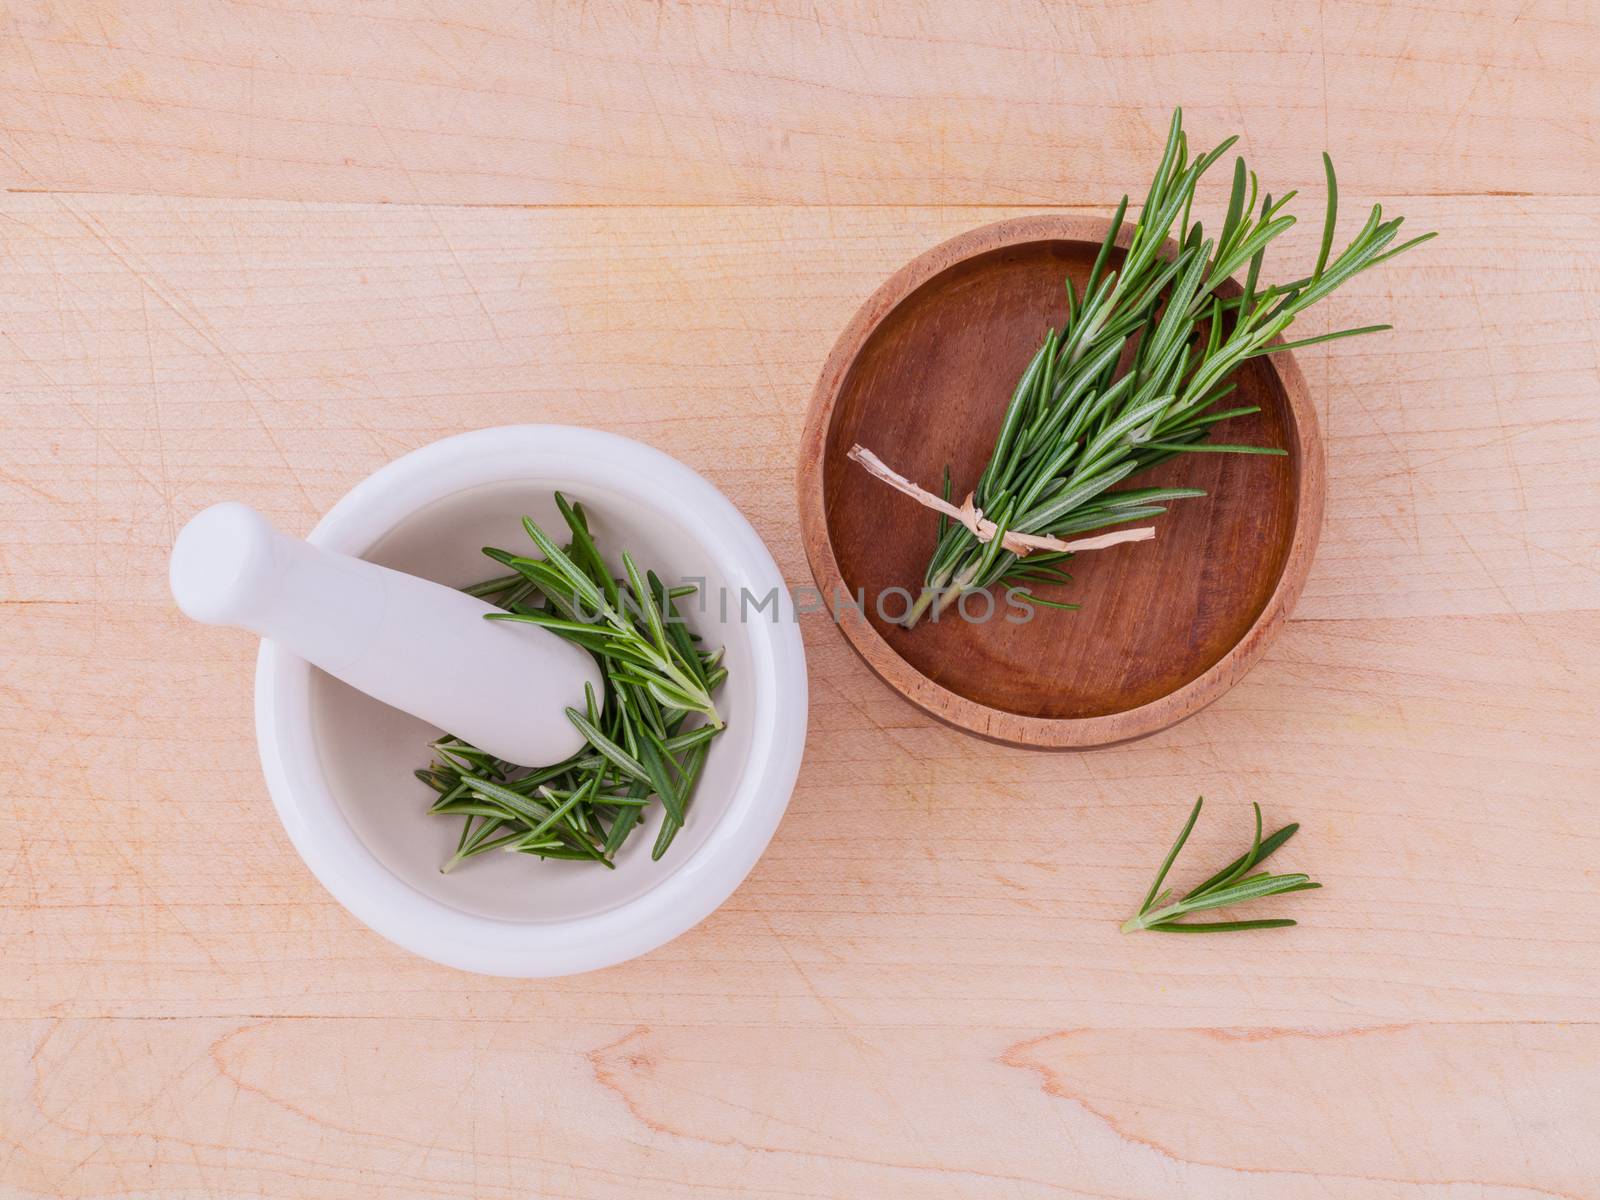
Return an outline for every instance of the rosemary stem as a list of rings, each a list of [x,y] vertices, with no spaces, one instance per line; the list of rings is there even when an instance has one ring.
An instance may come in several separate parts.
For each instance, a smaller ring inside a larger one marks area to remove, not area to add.
[[[1141,913],[1121,924],[1121,932],[1127,934],[1147,929],[1162,922],[1188,913],[1192,909],[1181,900],[1166,906]]]
[[[952,568],[947,568],[926,582],[919,596],[901,622],[905,628],[913,628],[925,613],[935,597],[941,594],[949,580]]]
[[[936,620],[949,605],[957,600],[972,583],[977,573],[980,562],[975,560],[965,568],[939,595],[933,609],[933,615]]]
[[[928,608],[935,593],[934,589],[926,586],[913,604],[906,616],[902,619],[901,624],[908,629],[914,628]]]

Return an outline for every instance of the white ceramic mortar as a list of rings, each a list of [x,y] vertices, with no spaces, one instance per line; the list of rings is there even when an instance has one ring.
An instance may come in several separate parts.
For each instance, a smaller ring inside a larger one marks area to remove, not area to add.
[[[552,498],[556,489],[584,503],[599,547],[613,558],[626,549],[670,584],[704,579],[704,612],[688,599],[684,617],[708,646],[725,645],[728,677],[717,697],[729,727],[713,744],[684,828],[659,863],[649,859],[660,803],[617,856],[617,869],[490,851],[442,875],[438,866],[454,849],[460,823],[427,813],[433,793],[413,777],[438,730],[349,688],[266,640],[259,651],[256,692],[258,740],[270,792],[292,842],[316,876],[354,916],[391,941],[437,962],[481,973],[528,977],[560,975],[603,967],[646,953],[691,928],[727,899],[755,864],[785,811],[799,768],[807,724],[807,682],[802,643],[786,588],[771,555],[747,521],[711,484],[679,462],[643,444],[611,434],[567,426],[524,425],[474,431],[426,446],[382,468],[337,502],[306,540],[455,587],[503,572],[479,547],[532,548],[519,522],[526,513],[554,535],[564,528]],[[752,601],[778,597],[759,612]]]

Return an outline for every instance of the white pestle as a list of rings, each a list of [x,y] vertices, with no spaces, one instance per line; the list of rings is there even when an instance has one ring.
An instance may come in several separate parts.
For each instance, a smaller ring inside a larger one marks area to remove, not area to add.
[[[484,614],[500,610],[455,589],[307,543],[276,531],[258,511],[239,503],[221,503],[196,514],[178,535],[170,561],[170,586],[181,611],[200,623],[241,627],[269,639],[367,695],[439,727],[508,762],[535,768],[559,761],[580,750],[585,740],[564,714],[565,707],[585,708],[585,682],[603,695],[598,667],[589,653],[543,629],[523,622],[485,620]]]

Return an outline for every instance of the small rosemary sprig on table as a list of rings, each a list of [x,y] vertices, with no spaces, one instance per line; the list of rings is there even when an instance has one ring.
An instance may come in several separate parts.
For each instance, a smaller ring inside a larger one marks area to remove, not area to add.
[[[965,591],[1011,581],[1032,585],[1066,582],[1059,565],[1071,552],[1006,540],[1008,534],[1055,541],[1161,514],[1169,501],[1205,494],[1197,488],[1173,487],[1110,491],[1114,485],[1181,452],[1212,452],[1282,455],[1281,448],[1207,442],[1213,425],[1258,411],[1257,407],[1216,407],[1234,388],[1230,375],[1251,357],[1390,328],[1371,324],[1272,346],[1300,314],[1356,275],[1434,236],[1430,233],[1393,246],[1403,219],[1384,219],[1379,205],[1343,251],[1333,254],[1338,189],[1331,159],[1323,154],[1328,190],[1320,249],[1312,273],[1288,283],[1259,287],[1267,246],[1296,222],[1283,210],[1296,193],[1257,201],[1258,180],[1241,159],[1235,160],[1231,197],[1215,238],[1189,217],[1197,183],[1236,138],[1191,160],[1179,110],[1174,113],[1167,143],[1121,263],[1112,266],[1112,251],[1130,202],[1124,195],[1080,295],[1068,279],[1062,329],[1050,330],[1014,389],[992,452],[958,520],[943,520],[922,591],[903,623],[913,626],[932,605],[935,615]],[[891,470],[874,473],[913,496],[922,490]],[[1221,294],[1232,274],[1246,272],[1241,295],[1225,299]],[[1147,538],[1149,530],[1124,530],[1101,543]],[[1024,593],[1032,602],[1062,608],[1076,607]],[[938,497],[922,492],[919,501],[938,508]],[[1176,249],[1167,245],[1176,227]]]
[[[1196,803],[1176,841],[1162,865],[1137,914],[1121,925],[1122,933],[1144,930],[1179,933],[1211,933],[1295,926],[1294,919],[1280,918],[1227,921],[1184,921],[1180,919],[1192,913],[1236,905],[1265,897],[1321,888],[1304,873],[1274,875],[1267,872],[1249,873],[1292,837],[1300,826],[1290,823],[1263,840],[1260,805],[1254,805],[1255,831],[1250,849],[1176,901],[1171,899],[1172,891],[1162,886],[1173,864],[1192,831],[1203,805],[1203,796]]]
[[[612,868],[614,855],[635,828],[652,796],[659,797],[665,814],[651,854],[659,860],[681,828],[711,742],[725,728],[712,696],[727,675],[718,652],[699,650],[675,603],[698,590],[691,586],[669,588],[652,572],[641,572],[629,553],[622,554],[625,579],[614,578],[593,541],[583,507],[556,493],[556,503],[571,532],[571,542],[563,549],[529,518],[523,526],[543,557],[535,558],[486,547],[484,553],[514,572],[464,589],[506,610],[488,618],[537,624],[593,653],[602,668],[604,696],[587,689],[585,711],[569,707],[565,714],[587,739],[585,748],[563,762],[534,770],[503,762],[448,734],[432,743],[434,761],[415,775],[440,794],[430,812],[464,817],[456,850],[440,869],[447,872],[469,858],[496,848],[551,859],[591,860]]]

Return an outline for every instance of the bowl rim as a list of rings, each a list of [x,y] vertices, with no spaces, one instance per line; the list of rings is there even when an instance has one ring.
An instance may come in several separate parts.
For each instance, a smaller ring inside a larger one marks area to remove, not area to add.
[[[730,588],[749,587],[759,598],[775,587],[779,600],[772,619],[748,621],[755,704],[749,757],[726,811],[694,854],[646,892],[605,911],[565,920],[526,922],[474,915],[426,896],[383,865],[355,835],[324,775],[309,712],[312,666],[265,639],[260,646],[255,687],[256,724],[261,761],[273,802],[296,851],[331,895],[356,918],[391,942],[438,963],[483,974],[530,978],[570,974],[615,964],[655,949],[702,921],[734,892],[766,848],[788,804],[799,771],[808,720],[805,654],[788,589],[765,543],[733,504],[710,482],[668,454],[620,435],[575,426],[530,424],[474,430],[430,443],[389,463],[354,486],[317,524],[306,540],[345,553],[363,553],[401,520],[438,500],[481,485],[537,479],[542,458],[566,473],[604,470],[607,489],[656,504],[664,491],[683,502],[679,517],[688,533],[702,542]]]
[[[1237,642],[1202,674],[1162,697],[1116,713],[1074,718],[1032,717],[976,702],[933,681],[900,656],[857,607],[842,603],[837,626],[866,665],[895,692],[942,722],[992,742],[1038,749],[1071,750],[1106,746],[1145,737],[1186,719],[1219,698],[1255,664],[1293,607],[1303,589],[1320,534],[1325,504],[1325,453],[1317,416],[1304,377],[1291,351],[1267,358],[1284,391],[1298,456],[1295,521],[1289,551],[1265,607]],[[1001,249],[1042,241],[1102,242],[1111,226],[1110,218],[1073,214],[1039,214],[1005,219],[963,232],[916,256],[875,289],[843,329],[828,356],[813,391],[804,425],[796,482],[803,542],[815,582],[824,597],[850,594],[835,556],[827,521],[824,457],[835,408],[846,376],[878,325],[923,285],[960,262]],[[1114,243],[1125,249],[1133,231],[1126,222]]]

